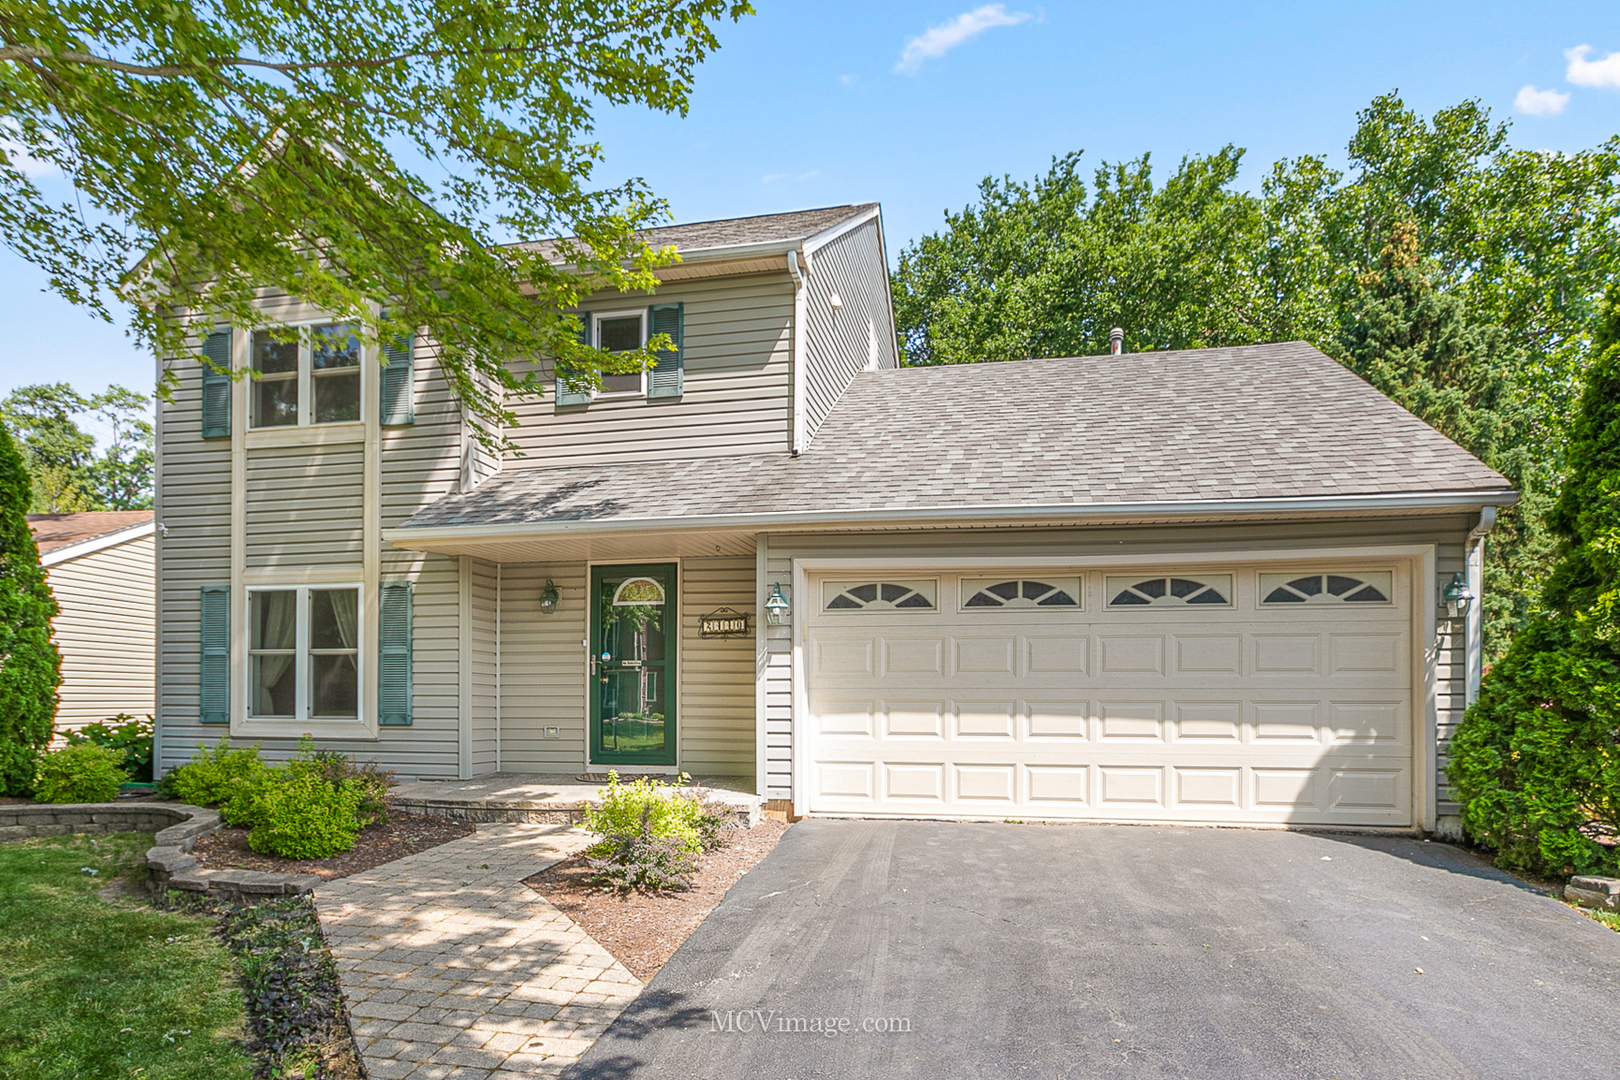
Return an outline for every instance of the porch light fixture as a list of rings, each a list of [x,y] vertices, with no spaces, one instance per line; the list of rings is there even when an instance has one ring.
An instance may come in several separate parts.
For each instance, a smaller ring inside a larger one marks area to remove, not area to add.
[[[1473,597],[1461,573],[1456,573],[1443,590],[1442,597],[1449,617],[1456,618],[1463,616],[1467,611]]]
[[[560,593],[552,580],[548,579],[540,595],[540,607],[542,614],[550,615],[555,613],[560,599]]]
[[[790,613],[790,604],[783,594],[779,583],[773,583],[771,595],[766,599],[765,606],[767,622],[771,625],[782,625]]]

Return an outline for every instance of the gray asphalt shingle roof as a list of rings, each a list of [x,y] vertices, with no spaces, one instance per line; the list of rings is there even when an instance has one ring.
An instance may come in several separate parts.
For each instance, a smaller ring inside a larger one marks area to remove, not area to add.
[[[1313,347],[1297,343],[880,371],[859,374],[802,456],[774,455],[561,468],[509,468],[468,494],[446,498],[411,517],[406,528],[485,525],[952,507],[973,508],[1200,502],[1217,500],[1508,491],[1508,481]]]
[[[649,229],[637,234],[655,248],[673,245],[682,252],[777,242],[787,243],[808,238],[863,213],[877,205],[877,203],[829,207],[749,217],[680,224]],[[542,251],[555,247],[555,239],[536,242]]]

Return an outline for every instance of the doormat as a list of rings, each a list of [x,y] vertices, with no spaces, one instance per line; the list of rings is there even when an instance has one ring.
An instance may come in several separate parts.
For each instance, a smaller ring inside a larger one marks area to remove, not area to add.
[[[633,781],[645,775],[662,783],[670,784],[675,782],[678,778],[671,774],[628,774],[623,773],[619,774],[621,780]],[[609,784],[609,773],[587,773],[576,776],[576,780],[583,783]]]

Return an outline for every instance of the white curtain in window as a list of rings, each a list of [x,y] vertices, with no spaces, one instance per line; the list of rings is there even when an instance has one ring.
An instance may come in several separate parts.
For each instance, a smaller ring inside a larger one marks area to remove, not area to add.
[[[357,648],[357,632],[358,590],[344,590],[330,592],[331,607],[338,632],[344,648]]]
[[[257,613],[260,648],[292,649],[296,644],[296,592],[288,591],[259,592],[255,596],[259,609]],[[274,715],[275,707],[269,689],[275,686],[295,660],[294,653],[258,656],[259,678],[255,690],[257,697],[254,712],[259,715]]]

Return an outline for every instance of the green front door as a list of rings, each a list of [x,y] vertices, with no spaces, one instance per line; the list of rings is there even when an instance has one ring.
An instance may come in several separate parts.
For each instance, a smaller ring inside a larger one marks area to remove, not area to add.
[[[599,566],[592,569],[591,664],[591,763],[675,765],[676,759],[675,726],[675,634],[673,621],[677,616],[676,567],[672,564]]]

